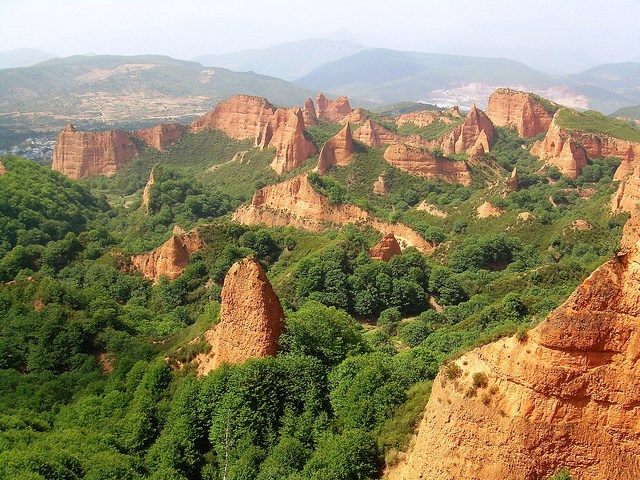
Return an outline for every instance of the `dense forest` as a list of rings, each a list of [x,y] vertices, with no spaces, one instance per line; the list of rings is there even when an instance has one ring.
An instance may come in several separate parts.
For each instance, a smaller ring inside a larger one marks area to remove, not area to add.
[[[387,164],[381,150],[360,145],[349,166],[332,168],[325,177],[310,175],[311,184],[333,203],[352,203],[389,222],[402,221],[438,246],[430,256],[408,247],[388,262],[372,260],[366,252],[382,238],[377,230],[350,225],[317,233],[287,227],[243,226],[232,221],[230,214],[260,187],[281,181],[268,166],[274,151],[249,150],[244,164],[230,163],[230,152],[248,148],[217,131],[186,135],[164,153],[149,148],[116,175],[76,182],[24,158],[2,157],[6,172],[0,179],[0,475],[8,479],[314,479],[327,480],[380,478],[385,464],[397,462],[420,418],[436,373],[460,352],[504,335],[522,336],[559,305],[592,270],[616,253],[626,215],[611,215],[608,202],[617,185],[612,176],[620,160],[608,158],[591,162],[576,180],[568,178],[528,154],[530,142],[501,127],[494,147],[473,170],[473,183],[467,187],[412,176]],[[277,356],[251,360],[239,365],[224,365],[205,376],[196,377],[195,356],[209,347],[201,335],[219,321],[221,287],[231,264],[251,255],[261,263],[286,311],[285,329]],[[207,247],[193,254],[182,276],[154,283],[129,268],[130,255],[149,251],[167,241],[176,223],[186,230],[197,228]],[[322,122],[307,133],[319,145],[337,131],[338,126]],[[475,207],[487,200],[503,214],[478,220]],[[141,195],[152,165],[156,172],[147,209],[141,205]],[[504,179],[517,165],[520,190],[504,189]],[[374,195],[372,185],[382,173],[390,191],[386,196]],[[311,170],[317,156],[284,177]],[[429,133],[405,126],[406,132],[429,135],[444,128],[439,124]],[[444,214],[436,216],[417,207],[424,202]]]

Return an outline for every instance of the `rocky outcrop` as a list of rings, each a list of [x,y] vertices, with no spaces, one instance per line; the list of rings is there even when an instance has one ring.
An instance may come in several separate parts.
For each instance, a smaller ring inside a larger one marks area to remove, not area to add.
[[[617,256],[600,267],[585,280],[564,304],[553,312],[524,338],[506,338],[471,351],[442,369],[436,380],[413,446],[405,460],[387,472],[389,480],[414,479],[448,479],[488,480],[508,478],[545,479],[562,466],[567,467],[576,480],[640,479],[640,381],[640,243],[631,252]]]
[[[514,167],[514,168],[510,176],[506,181],[506,187],[511,190],[517,192],[519,189],[517,167]]]
[[[380,174],[382,175],[379,175],[377,180],[374,182],[373,187],[373,192],[374,194],[383,196],[388,194],[389,192],[389,188],[386,182],[386,179],[384,174]]]
[[[495,126],[511,126],[515,127],[521,137],[530,138],[534,137],[540,133],[547,131],[553,119],[553,113],[548,111],[532,94],[506,88],[499,88],[489,98],[487,108],[487,115],[491,120]]]
[[[278,341],[284,327],[284,311],[264,271],[258,262],[252,258],[247,258],[234,264],[229,270],[225,278],[221,296],[221,305],[220,320],[215,328],[204,334],[212,346],[211,353],[196,359],[198,363],[198,374],[203,375],[225,363],[239,364],[247,360],[276,354],[278,349]]]
[[[431,154],[428,150],[409,146],[402,144],[393,144],[386,149],[384,156],[385,160],[392,165],[402,170],[431,179],[439,179],[454,183],[460,183],[466,186],[470,184],[472,179],[471,174],[467,165],[464,161],[459,161],[436,157]]]
[[[191,254],[205,247],[205,245],[196,230],[186,233],[180,230],[174,230],[174,233],[164,244],[150,252],[145,254],[133,255],[131,259],[132,270],[141,272],[143,276],[155,282],[159,280],[161,276],[165,276],[168,280],[172,280],[178,277],[182,274],[188,263]]]
[[[367,119],[364,124],[353,132],[353,137],[354,139],[371,147],[378,148],[388,144],[399,143],[402,139],[402,137],[383,126],[374,122],[370,119]]]
[[[272,168],[279,174],[290,171],[296,168],[316,151],[314,145],[304,136],[305,124],[302,111],[297,107],[290,109],[275,109],[266,99],[258,97],[239,95],[218,104],[212,112],[193,122],[190,126],[191,131],[198,132],[207,129],[222,131],[231,138],[238,140],[250,139],[255,141],[255,146],[262,148],[272,147],[276,149],[276,154],[271,164]]]
[[[319,155],[318,166],[318,171],[322,176],[333,165],[343,166],[348,165],[355,150],[353,142],[352,135],[348,121],[345,126],[334,136],[324,143]]]
[[[445,155],[466,153],[471,149],[476,156],[480,145],[483,149],[484,153],[488,153],[495,138],[495,129],[489,117],[474,105],[465,118],[464,122],[457,126],[451,131],[445,134],[433,143],[437,146],[442,149]]]
[[[5,166],[1,160],[0,162],[0,177],[7,173],[7,170]]]
[[[401,254],[401,249],[399,244],[394,235],[395,234],[386,234],[378,244],[369,249],[369,257],[372,259],[387,262],[394,256]]]
[[[340,122],[344,124],[347,123],[356,124],[364,122],[367,118],[364,112],[361,108],[356,108],[350,113],[343,117]]]
[[[462,118],[460,113],[458,107],[454,107],[446,110],[421,110],[400,115],[396,119],[396,124],[400,126],[406,123],[412,123],[419,127],[425,127],[437,121],[444,123],[453,123],[457,121],[457,119]]]
[[[148,213],[149,208],[150,194],[151,188],[155,183],[155,179],[154,168],[152,168],[150,172],[149,178],[143,190],[142,201],[142,205],[146,213]]]
[[[183,136],[188,130],[184,125],[176,124],[161,124],[156,126],[144,129],[133,131],[132,135],[144,141],[148,145],[157,149],[157,150],[164,151],[173,143]]]
[[[265,98],[242,95],[237,95],[218,104],[213,111],[201,117],[190,124],[189,129],[195,133],[204,130],[218,130],[223,132],[232,139],[241,140],[249,139],[255,141],[276,110]]]
[[[573,139],[570,133],[559,127],[555,117],[551,124],[544,139],[535,143],[531,150],[531,154],[537,156],[545,161],[546,165],[557,167],[563,174],[571,178],[576,178],[587,164],[587,156],[584,148]]]
[[[281,226],[291,226],[312,231],[321,231],[332,226],[340,226],[350,223],[362,225],[368,225],[384,234],[393,233],[399,241],[407,245],[415,246],[419,251],[428,252],[433,250],[434,246],[425,240],[418,234],[408,227],[400,223],[390,224],[373,219],[369,216],[368,212],[357,206],[348,204],[331,204],[328,199],[316,191],[309,182],[307,174],[303,174],[275,185],[265,187],[254,194],[251,204],[239,208],[235,213],[233,219],[240,223],[250,225],[263,224],[270,227]]]
[[[448,214],[427,201],[428,200],[424,200],[417,205],[416,205],[415,209],[418,211],[423,211],[435,217],[442,218],[447,218]]]
[[[125,131],[119,130],[114,130],[103,132],[79,132],[74,126],[69,124],[58,136],[53,154],[52,169],[59,171],[70,178],[77,180],[98,175],[112,175],[126,163],[139,153],[133,141]]]
[[[637,166],[633,172],[625,177],[620,183],[618,189],[613,195],[611,205],[613,213],[629,212],[631,216],[624,226],[621,242],[621,249],[626,251],[632,248],[638,238],[640,238],[640,166]]]
[[[309,97],[305,102],[303,110],[303,116],[305,127],[317,125],[317,117],[314,105],[312,100]]]
[[[484,203],[477,207],[476,211],[478,219],[482,219],[492,217],[497,217],[503,214],[505,210],[495,206],[486,200]]]
[[[353,111],[346,96],[342,96],[334,100],[330,100],[325,97],[323,93],[319,93],[316,98],[316,114],[319,119],[330,122],[340,122]]]
[[[614,179],[619,180],[623,179],[626,175],[631,174],[640,163],[640,143],[622,140],[607,135],[599,134],[597,135],[586,132],[574,131],[570,133],[574,140],[581,145],[589,159],[612,157],[620,158],[622,161],[615,173]]]
[[[264,126],[255,143],[261,148],[272,147],[276,149],[276,155],[270,166],[279,174],[293,170],[316,152],[315,145],[304,136],[305,126],[301,109],[296,106],[292,109],[277,109],[269,120]]]

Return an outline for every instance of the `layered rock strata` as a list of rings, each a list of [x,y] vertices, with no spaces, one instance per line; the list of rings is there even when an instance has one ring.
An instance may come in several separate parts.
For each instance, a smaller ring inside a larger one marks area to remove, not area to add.
[[[568,300],[522,340],[513,336],[473,350],[443,368],[437,377],[413,446],[405,460],[387,472],[389,480],[427,479],[450,480],[463,478],[469,480],[514,478],[534,480],[547,478],[561,467],[567,467],[576,480],[640,479],[640,361],[640,244],[636,244],[632,251],[617,256],[600,267],[578,287]]]

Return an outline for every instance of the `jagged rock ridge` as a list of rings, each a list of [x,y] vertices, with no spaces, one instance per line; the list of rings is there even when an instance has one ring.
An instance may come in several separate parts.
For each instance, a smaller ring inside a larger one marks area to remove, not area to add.
[[[233,218],[240,223],[250,225],[263,224],[270,227],[279,226],[292,226],[313,231],[321,231],[330,226],[340,226],[348,223],[363,224],[369,225],[384,234],[392,233],[405,245],[411,245],[424,252],[431,252],[434,247],[413,230],[401,223],[390,224],[370,218],[368,212],[357,206],[348,204],[331,204],[326,197],[315,191],[309,182],[307,173],[298,176],[280,183],[262,188],[255,193],[250,204],[239,208],[234,214]]]
[[[350,126],[348,121],[343,128],[334,136],[329,139],[323,146],[319,154],[318,167],[318,173],[325,174],[330,167],[334,165],[343,166],[348,165],[355,150]]]
[[[401,254],[401,248],[393,233],[391,233],[384,236],[379,243],[369,249],[369,257],[374,260],[378,260],[387,262],[394,256]]]

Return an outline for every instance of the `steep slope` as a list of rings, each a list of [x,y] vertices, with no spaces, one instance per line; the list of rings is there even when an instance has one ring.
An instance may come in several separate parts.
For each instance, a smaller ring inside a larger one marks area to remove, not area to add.
[[[547,131],[553,118],[553,115],[559,106],[554,104],[546,108],[533,94],[509,89],[498,89],[489,96],[486,114],[496,126],[514,126],[521,137],[530,138],[534,137],[540,133]]]
[[[401,247],[393,234],[387,234],[381,239],[379,243],[369,249],[369,257],[374,260],[389,261],[394,256],[401,254]]]
[[[581,284],[571,297],[523,340],[512,337],[473,350],[443,369],[437,377],[414,445],[406,460],[388,472],[388,479],[478,479],[487,480],[507,478],[542,479],[565,465],[577,480],[632,479],[640,478],[640,426],[638,419],[640,404],[640,299],[640,243],[631,252],[619,255],[599,268]]]
[[[462,123],[453,130],[434,142],[437,145],[443,150],[445,154],[456,154],[474,151],[481,146],[484,153],[488,153],[495,137],[495,129],[492,122],[487,115],[474,104]]]
[[[184,125],[172,123],[174,124],[162,124],[147,128],[130,132],[136,137],[142,140],[148,145],[157,149],[157,150],[164,151],[173,143],[186,133],[187,129]]]
[[[284,311],[264,271],[258,262],[252,258],[247,258],[232,265],[225,278],[221,298],[221,310],[219,324],[204,334],[212,346],[211,353],[195,358],[198,364],[198,374],[203,375],[216,368],[223,363],[242,363],[248,359],[277,354],[278,340],[283,330]]]
[[[234,214],[233,219],[240,223],[250,225],[258,225],[263,224],[270,227],[279,226],[290,226],[313,231],[321,231],[328,227],[335,226],[340,226],[350,223],[362,225],[369,225],[384,234],[393,233],[399,241],[406,245],[414,246],[419,250],[425,252],[433,251],[434,246],[425,240],[417,233],[405,225],[400,223],[391,224],[372,219],[368,212],[357,206],[348,204],[330,204],[327,198],[315,191],[309,182],[308,175],[303,174],[275,185],[265,187],[255,193],[250,204],[239,208]]]

